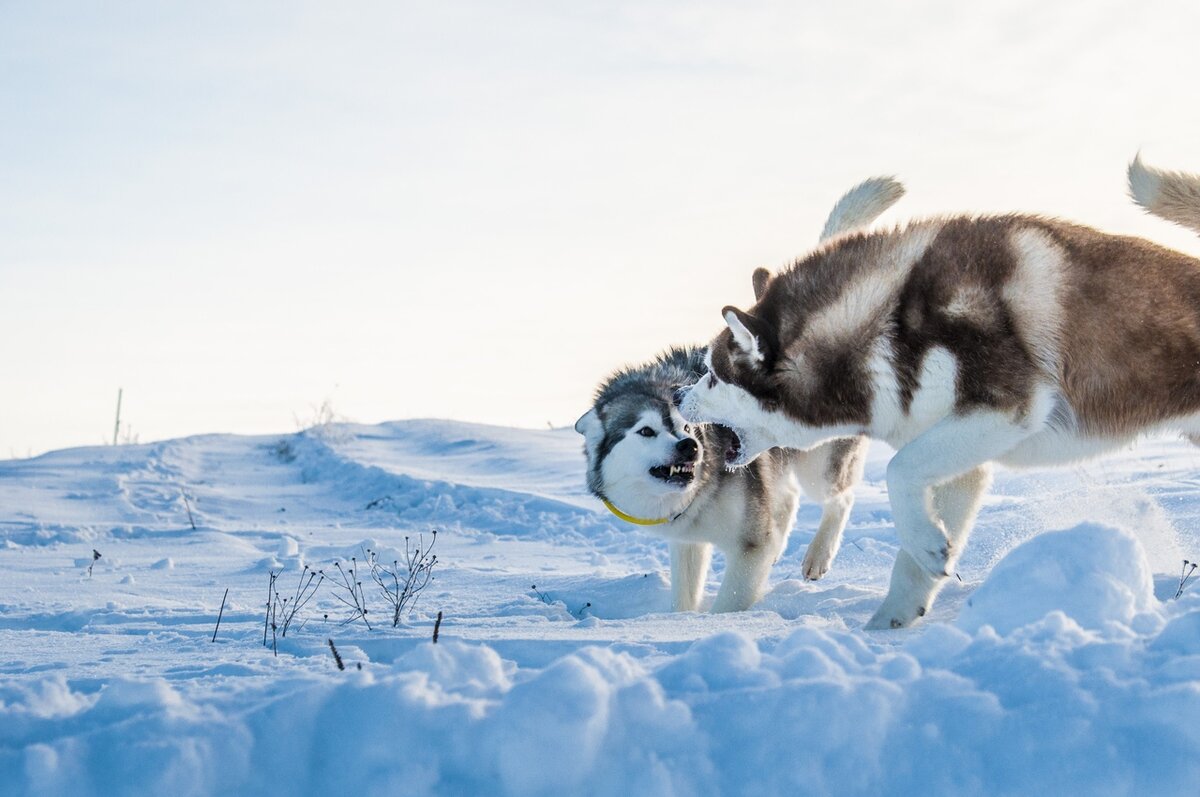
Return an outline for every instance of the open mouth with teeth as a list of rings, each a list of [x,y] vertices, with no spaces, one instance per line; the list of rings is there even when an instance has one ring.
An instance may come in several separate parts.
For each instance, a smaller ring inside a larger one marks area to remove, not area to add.
[[[649,469],[650,475],[670,484],[681,485],[688,485],[694,477],[694,463],[683,463],[683,464],[661,465]]]

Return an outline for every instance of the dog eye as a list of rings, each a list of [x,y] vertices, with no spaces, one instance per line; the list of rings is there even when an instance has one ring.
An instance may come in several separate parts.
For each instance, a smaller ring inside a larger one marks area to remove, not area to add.
[[[655,437],[657,433],[652,428],[648,426],[644,426],[637,431],[637,434],[644,437]]]
[[[690,425],[684,424],[683,429],[684,433],[687,434],[691,432],[691,428]]]
[[[718,381],[715,372],[710,372],[709,377],[709,382],[708,386],[710,389],[716,387]]]

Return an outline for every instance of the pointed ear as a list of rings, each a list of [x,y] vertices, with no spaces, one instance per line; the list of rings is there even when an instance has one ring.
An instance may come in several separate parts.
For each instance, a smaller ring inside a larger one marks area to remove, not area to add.
[[[596,410],[593,408],[578,419],[574,425],[574,429],[590,441],[598,438],[603,435],[603,425]]]
[[[767,284],[770,279],[770,272],[765,268],[760,267],[753,272],[752,279],[752,284],[756,301],[760,300],[765,292]]]
[[[723,308],[722,314],[732,333],[735,345],[754,363],[762,363],[765,359],[765,352],[762,336],[757,332],[762,325],[760,320],[741,310],[731,306]]]

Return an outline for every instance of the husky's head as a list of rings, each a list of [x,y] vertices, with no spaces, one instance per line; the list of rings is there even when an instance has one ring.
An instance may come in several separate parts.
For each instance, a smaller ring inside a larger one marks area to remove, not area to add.
[[[589,490],[632,516],[650,519],[675,516],[688,506],[707,474],[704,454],[705,430],[689,424],[680,413],[675,401],[676,390],[696,378],[695,368],[701,364],[700,351],[675,350],[649,366],[620,373],[601,387],[593,407],[578,420],[574,428],[585,437]]]
[[[681,413],[692,421],[720,424],[732,430],[732,443],[725,452],[725,465],[740,468],[768,449],[782,444],[795,422],[780,411],[777,386],[772,376],[776,348],[770,328],[754,316],[729,306],[723,312],[728,326],[710,345],[706,360],[707,372],[698,382],[681,392]]]
[[[749,312],[728,306],[721,312],[728,326],[709,345],[706,357],[706,373],[694,384],[680,392],[680,412],[692,423],[718,424],[732,430],[732,441],[726,450],[725,465],[740,468],[771,447],[807,449],[835,436],[857,433],[849,416],[843,420],[839,398],[851,381],[839,372],[839,362],[807,362],[819,353],[782,352],[778,335],[782,302],[771,300],[772,286],[757,272],[754,281],[758,302]],[[835,415],[827,417],[813,413],[832,402]]]

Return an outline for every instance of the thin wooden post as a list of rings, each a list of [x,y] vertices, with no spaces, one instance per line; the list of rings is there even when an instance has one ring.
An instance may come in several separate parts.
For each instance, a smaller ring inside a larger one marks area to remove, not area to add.
[[[117,445],[119,441],[120,417],[123,389],[119,387],[118,394],[118,398],[116,410],[116,417],[114,429],[113,446]]]

